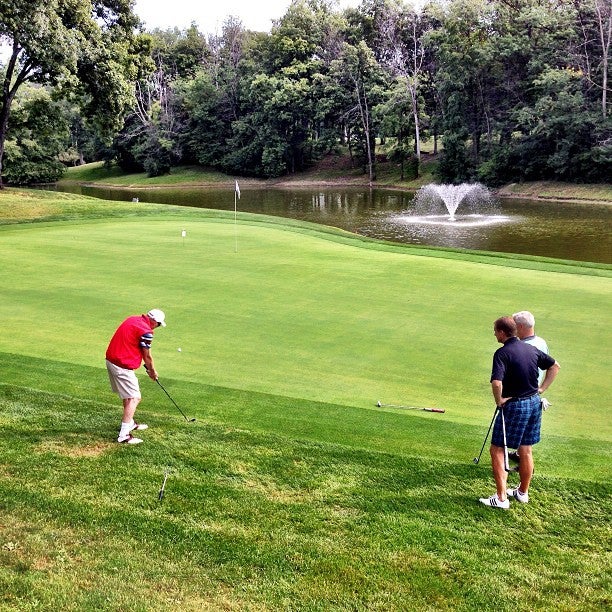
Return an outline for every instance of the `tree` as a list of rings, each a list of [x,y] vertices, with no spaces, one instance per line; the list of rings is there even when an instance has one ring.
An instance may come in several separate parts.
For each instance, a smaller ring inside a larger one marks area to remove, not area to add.
[[[15,184],[55,183],[61,176],[65,168],[59,159],[60,154],[65,153],[69,146],[69,117],[62,105],[52,100],[48,92],[44,88],[30,86],[22,88],[13,105],[12,117],[5,145],[5,156],[7,160],[6,177],[9,182]]]
[[[332,63],[332,74],[341,84],[345,86],[349,95],[347,99],[348,107],[345,113],[347,119],[353,121],[360,131],[370,184],[376,179],[375,158],[375,144],[376,126],[373,121],[372,110],[374,106],[382,101],[382,91],[383,75],[372,51],[363,40],[362,41],[355,46],[344,42],[342,56]]]
[[[406,11],[403,7],[395,5],[388,5],[384,10],[380,25],[380,35],[386,50],[384,64],[406,89],[411,101],[411,110],[414,124],[416,157],[420,162],[421,156],[421,89],[424,76],[424,65],[426,54],[423,38],[426,33],[426,21],[421,14],[414,11]]]
[[[44,0],[2,0],[0,7],[0,42],[9,44],[10,53],[5,69],[0,102],[0,188],[2,188],[2,165],[11,108],[18,90],[26,83],[51,85],[66,94],[77,92],[81,94],[85,112],[95,118],[98,132],[109,134],[120,127],[127,107],[132,98],[132,81],[138,70],[138,49],[134,34],[138,21],[132,10],[131,0],[57,0],[51,3]]]
[[[427,45],[434,54],[437,65],[435,76],[437,94],[442,106],[444,148],[438,168],[440,178],[447,182],[461,182],[473,178],[482,156],[483,133],[488,147],[493,140],[494,128],[493,116],[496,106],[492,103],[494,99],[497,66],[494,51],[494,40],[492,36],[493,8],[486,0],[453,0],[447,5],[429,5],[428,9],[436,26],[427,36]]]
[[[581,68],[585,79],[589,86],[594,88],[600,95],[602,116],[604,121],[609,114],[608,105],[608,76],[612,38],[612,3],[608,0],[574,0],[574,6],[581,36],[578,58],[578,62]]]
[[[411,132],[412,101],[408,95],[406,86],[400,82],[396,82],[388,97],[385,101],[374,108],[374,114],[378,119],[381,136],[388,136],[392,138],[387,149],[387,154],[390,161],[399,163],[400,169],[400,180],[404,181],[406,177],[405,170],[407,161],[414,167],[414,172],[410,172],[410,179],[418,178],[418,160],[408,138]]]
[[[289,7],[286,14],[275,24],[270,35],[244,34],[238,38],[234,29],[225,29],[218,53],[212,54],[216,61],[208,70],[219,90],[217,96],[221,120],[229,129],[224,145],[226,151],[219,164],[225,171],[272,177],[303,169],[311,163],[318,149],[313,144],[328,116],[322,108],[326,103],[315,96],[321,91],[321,71],[326,72],[332,54],[336,26],[325,2],[296,0]],[[210,114],[206,112],[198,116],[204,126],[210,125]],[[194,135],[190,141],[207,139],[206,134]]]
[[[509,151],[521,161],[516,166],[521,169],[521,178],[527,180],[547,179],[551,177],[557,180],[581,181],[585,175],[593,170],[593,164],[584,158],[584,154],[592,149],[594,138],[597,114],[590,111],[580,84],[581,76],[577,71],[569,69],[547,69],[533,82],[537,97],[533,107],[524,107],[517,115],[517,122],[524,134],[523,138],[513,140]]]

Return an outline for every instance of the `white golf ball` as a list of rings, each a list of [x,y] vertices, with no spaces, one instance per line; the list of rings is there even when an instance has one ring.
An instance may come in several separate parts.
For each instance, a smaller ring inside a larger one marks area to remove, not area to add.
[[[180,347],[177,349],[179,353],[180,352],[181,352],[182,349]]]

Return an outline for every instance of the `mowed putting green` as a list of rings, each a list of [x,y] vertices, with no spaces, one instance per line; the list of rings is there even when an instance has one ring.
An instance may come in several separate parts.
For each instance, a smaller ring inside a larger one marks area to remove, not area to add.
[[[240,225],[214,220],[159,218],[64,224],[3,231],[1,246],[6,297],[0,306],[0,316],[7,331],[0,339],[0,351],[101,368],[104,380],[103,353],[116,325],[126,316],[159,306],[167,313],[168,327],[157,332],[153,350],[162,379],[181,380],[360,408],[364,418],[370,418],[376,402],[441,407],[447,411],[441,420],[473,425],[486,425],[493,408],[488,379],[492,352],[498,347],[491,329],[495,317],[526,308],[537,313],[537,331],[547,339],[563,370],[548,395],[554,409],[546,418],[545,434],[609,441],[611,430],[604,399],[609,391],[609,332],[600,323],[611,296],[611,279],[577,274],[564,274],[363,248],[357,243],[334,241],[334,234],[301,233],[271,224]],[[464,441],[453,439],[429,443],[437,454],[441,447],[458,451]],[[556,473],[574,473],[582,467],[559,460],[549,467]],[[215,408],[196,401],[194,408],[202,418]],[[407,424],[418,415],[401,415]]]
[[[612,339],[606,323],[612,289],[610,267],[417,249],[363,241],[342,232],[254,216],[194,211],[140,205],[142,215],[1,227],[2,284],[0,353],[5,374],[0,382],[3,446],[12,446],[0,463],[0,510],[10,518],[4,526],[4,559],[15,563],[13,544],[30,554],[29,578],[16,579],[10,568],[0,575],[8,605],[27,602],[27,585],[36,584],[42,604],[67,602],[69,578],[58,579],[45,591],[43,562],[36,555],[55,529],[63,543],[78,535],[71,553],[88,559],[78,587],[81,609],[102,605],[102,590],[90,586],[86,574],[98,568],[113,607],[130,607],[112,576],[113,562],[126,570],[150,555],[150,571],[139,570],[135,601],[162,609],[176,601],[187,607],[416,609],[429,603],[439,609],[484,607],[491,590],[499,588],[515,605],[528,595],[536,607],[564,600],[568,607],[601,604],[610,561],[597,549],[605,535],[610,491],[609,348]],[[553,407],[544,415],[543,442],[537,446],[533,504],[502,513],[478,507],[476,499],[493,491],[487,454],[473,466],[494,410],[489,383],[495,317],[529,308],[562,369],[548,395]],[[107,341],[122,318],[153,307],[165,309],[169,326],[156,332],[153,351],[162,383],[195,424],[187,424],[158,387],[141,376],[144,397],[138,416],[151,425],[142,446],[128,450],[113,443],[120,414],[118,399],[109,391],[103,361]],[[573,562],[588,575],[574,593],[561,591],[567,577],[541,568],[553,559],[569,572]],[[513,584],[513,555],[503,545],[517,546],[533,537],[523,575]],[[96,541],[108,530],[110,541],[100,545],[115,561],[103,560],[80,540],[87,531],[83,524],[92,524]],[[445,408],[444,414],[376,408],[377,402]],[[141,532],[146,550],[118,551],[122,533],[135,544]],[[26,537],[30,507],[38,508],[37,538]],[[163,505],[155,501],[167,463],[172,466]],[[576,496],[575,508],[567,509],[555,490]],[[25,595],[10,598],[11,579]]]

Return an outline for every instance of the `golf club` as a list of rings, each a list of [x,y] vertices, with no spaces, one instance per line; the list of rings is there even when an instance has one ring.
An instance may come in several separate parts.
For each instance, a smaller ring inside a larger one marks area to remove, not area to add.
[[[507,473],[510,472],[508,450],[506,439],[506,430],[504,413],[503,406],[500,410],[502,423],[503,438],[504,444],[504,468]]]
[[[160,501],[161,502],[164,496],[166,482],[168,476],[170,472],[170,468],[166,468],[164,475],[164,478],[163,483],[158,495],[158,501]]]
[[[160,379],[156,379],[156,381],[177,409],[188,422],[195,422],[195,418],[188,419],[187,417],[181,409],[176,403],[163,386],[159,380]]]
[[[474,464],[478,464],[480,460],[483,451],[492,428],[494,421],[496,417],[498,408],[496,407],[489,427],[478,456],[473,459]]]
[[[438,408],[434,408],[411,406],[400,405],[388,404],[384,404],[379,401],[375,404],[379,407],[390,407],[408,410],[420,410],[424,411],[440,413],[444,413],[445,409]]]

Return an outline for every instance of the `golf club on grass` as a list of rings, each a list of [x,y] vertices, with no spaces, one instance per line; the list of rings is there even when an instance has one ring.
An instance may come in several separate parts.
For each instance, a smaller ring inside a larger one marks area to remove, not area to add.
[[[181,409],[176,403],[163,386],[158,379],[155,380],[177,409],[188,422],[195,422],[195,418],[188,419],[187,417]]]
[[[170,468],[169,467],[165,469],[164,476],[164,477],[161,489],[160,490],[158,496],[158,501],[160,501],[161,502],[164,496],[166,482],[168,476],[170,472]]]
[[[375,404],[379,407],[390,407],[408,410],[420,410],[424,411],[440,413],[444,413],[446,409],[436,408],[423,407],[411,406],[400,405],[388,404],[384,404],[379,401]]]
[[[478,464],[490,433],[495,419],[497,414],[498,408],[497,406],[496,406],[491,422],[484,440],[478,456],[473,459],[474,464]]]

